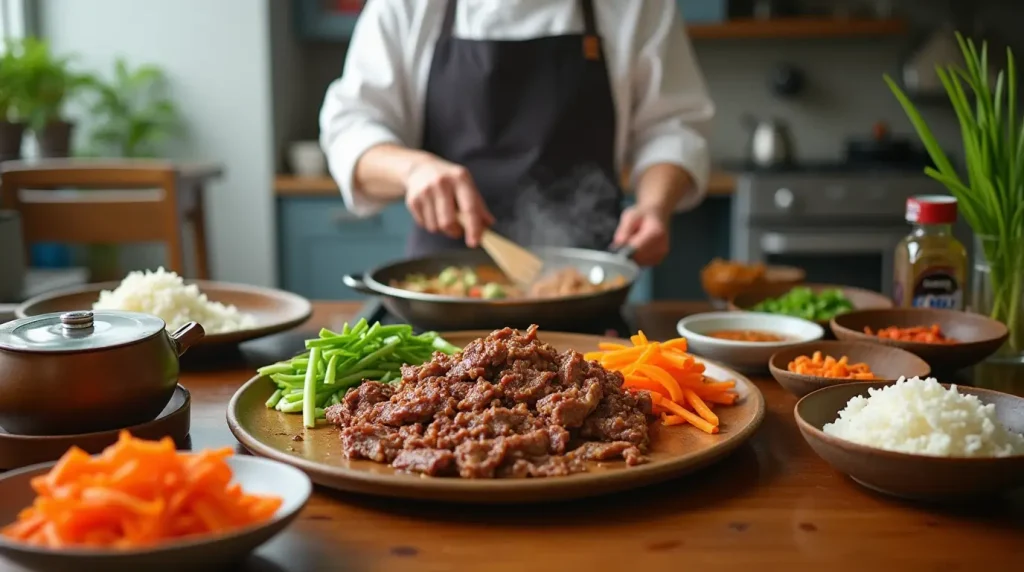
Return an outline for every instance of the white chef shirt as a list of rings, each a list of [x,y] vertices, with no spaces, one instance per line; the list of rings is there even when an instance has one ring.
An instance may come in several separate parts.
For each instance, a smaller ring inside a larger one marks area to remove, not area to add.
[[[682,211],[696,206],[703,199],[709,174],[709,155],[706,137],[714,109],[674,0],[594,0],[596,23],[602,42],[616,110],[616,161],[618,170],[629,164],[634,179],[656,163],[673,163],[689,171],[699,192],[688,194],[679,207]],[[373,146],[389,143],[415,148],[421,146],[428,76],[434,49],[443,22],[446,0],[367,0],[356,25],[348,50],[343,76],[329,86],[320,115],[321,141],[331,173],[339,186],[348,209],[359,216],[373,215],[386,206],[353,186],[354,167],[361,156]],[[476,40],[517,40],[583,32],[583,17],[578,0],[459,0],[452,33],[455,37]]]

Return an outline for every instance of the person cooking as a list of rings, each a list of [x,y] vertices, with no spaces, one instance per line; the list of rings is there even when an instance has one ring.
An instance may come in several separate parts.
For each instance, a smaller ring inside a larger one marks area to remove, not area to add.
[[[372,216],[390,202],[403,199],[416,223],[406,250],[413,257],[476,244],[488,226],[521,244],[603,249],[630,246],[639,265],[657,265],[668,252],[671,213],[695,207],[702,199],[709,172],[708,146],[704,133],[715,111],[673,0],[368,0],[356,25],[347,54],[344,74],[328,88],[320,116],[321,144],[349,210],[360,216]],[[619,174],[628,165],[636,204],[623,210]]]

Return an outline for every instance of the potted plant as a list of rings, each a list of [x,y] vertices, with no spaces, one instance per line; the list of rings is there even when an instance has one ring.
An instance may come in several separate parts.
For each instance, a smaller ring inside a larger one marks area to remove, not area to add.
[[[91,89],[93,95],[89,109],[92,127],[89,133],[88,154],[104,157],[155,157],[161,155],[160,145],[181,132],[181,124],[177,109],[167,94],[168,88],[165,74],[159,67],[152,65],[141,65],[133,69],[121,58],[115,61],[113,75],[109,81],[98,77],[94,79]],[[118,267],[119,249],[113,245],[92,245],[89,250],[89,266],[94,277],[118,277],[121,273]]]
[[[964,59],[964,65],[938,66],[937,72],[958,119],[962,136],[965,173],[959,174],[937,142],[928,125],[907,96],[889,76],[884,79],[904,109],[934,164],[925,173],[945,186],[958,201],[959,209],[975,234],[975,268],[972,305],[974,310],[985,313],[1006,324],[1010,332],[1009,341],[1001,356],[1017,362],[1024,361],[1024,255],[1024,124],[1019,109],[1018,75],[1012,50],[1007,49],[1006,69],[1000,72],[994,82],[990,79],[988,50],[985,42],[979,47],[957,33],[956,37]]]
[[[181,132],[181,123],[176,107],[167,94],[168,88],[165,75],[159,67],[152,65],[141,65],[132,70],[123,59],[117,59],[114,65],[114,74],[110,81],[95,79],[93,87],[96,96],[90,108],[93,127],[89,136],[90,153],[103,156],[130,157],[154,157],[160,155],[160,145]]]
[[[52,53],[47,43],[33,38],[26,38],[22,44],[21,58],[27,96],[27,117],[39,145],[40,155],[44,157],[67,157],[70,153],[70,144],[73,124],[64,117],[64,107],[67,101],[92,84],[91,76],[71,70],[71,57],[58,57]]]
[[[14,42],[8,41],[0,58],[0,161],[20,159],[23,136],[26,128],[23,113],[25,101],[25,81],[20,53],[20,46]]]

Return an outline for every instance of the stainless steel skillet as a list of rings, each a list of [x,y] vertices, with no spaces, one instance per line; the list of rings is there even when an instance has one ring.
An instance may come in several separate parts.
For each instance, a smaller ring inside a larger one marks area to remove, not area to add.
[[[545,269],[575,267],[586,277],[602,272],[606,281],[620,276],[624,279],[623,286],[604,291],[557,298],[486,300],[419,293],[390,286],[391,282],[403,280],[410,274],[435,275],[447,267],[490,265],[493,261],[481,250],[464,250],[390,263],[359,275],[347,275],[342,279],[347,286],[361,293],[380,297],[387,310],[410,324],[429,330],[453,330],[494,329],[504,327],[525,327],[535,323],[549,331],[591,322],[619,311],[640,271],[636,263],[629,258],[631,251],[608,252],[584,249],[544,247],[532,250],[545,261]]]

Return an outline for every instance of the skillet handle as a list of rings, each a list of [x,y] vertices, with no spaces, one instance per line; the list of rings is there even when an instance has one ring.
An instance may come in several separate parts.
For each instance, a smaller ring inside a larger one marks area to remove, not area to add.
[[[342,277],[342,282],[351,289],[363,294],[370,295],[375,295],[376,293],[366,285],[362,275],[347,274]]]
[[[636,251],[636,248],[632,246],[627,244],[620,247],[611,249],[611,253],[624,259],[632,259],[632,258]]]

